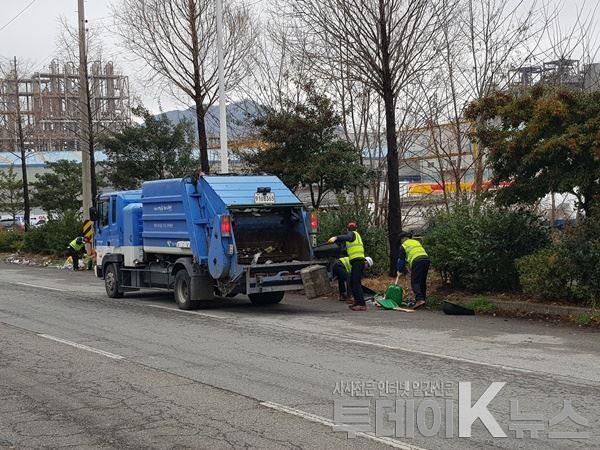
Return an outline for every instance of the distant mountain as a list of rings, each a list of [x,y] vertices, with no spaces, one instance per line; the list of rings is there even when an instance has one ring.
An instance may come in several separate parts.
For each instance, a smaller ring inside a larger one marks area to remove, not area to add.
[[[252,136],[253,128],[252,122],[258,113],[260,106],[251,100],[245,100],[227,105],[227,125],[229,138],[238,139]],[[218,104],[210,107],[207,113],[205,122],[208,136],[218,138],[219,134],[219,108]],[[184,110],[176,110],[168,111],[163,113],[175,124],[183,120],[190,120],[195,126],[196,120],[196,114],[194,106]]]

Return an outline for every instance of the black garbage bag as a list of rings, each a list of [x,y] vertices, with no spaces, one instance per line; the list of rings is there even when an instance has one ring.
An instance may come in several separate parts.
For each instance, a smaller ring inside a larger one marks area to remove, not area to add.
[[[475,311],[472,309],[464,307],[464,306],[453,303],[447,301],[443,301],[443,312],[448,315],[475,315]]]

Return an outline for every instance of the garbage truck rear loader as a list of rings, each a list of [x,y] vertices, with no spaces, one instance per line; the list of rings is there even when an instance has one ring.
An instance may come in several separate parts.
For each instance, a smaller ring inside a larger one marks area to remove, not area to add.
[[[232,296],[245,293],[254,304],[271,304],[281,301],[286,291],[302,289],[300,270],[314,263],[312,250],[318,224],[298,199],[276,176],[222,176],[216,175],[144,182],[141,190],[106,193],[99,196],[95,217],[96,275],[104,279],[108,297],[119,297],[128,291],[144,289],[173,289],[177,305],[183,309],[192,309],[199,301],[210,300],[217,296]]]

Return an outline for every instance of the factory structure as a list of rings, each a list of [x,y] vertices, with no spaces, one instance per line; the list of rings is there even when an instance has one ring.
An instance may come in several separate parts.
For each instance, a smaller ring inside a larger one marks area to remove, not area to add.
[[[57,60],[52,60],[47,71],[37,72],[25,77],[16,77],[14,72],[7,72],[4,78],[0,78],[0,151],[14,151],[17,146],[18,126],[17,113],[19,109],[26,150],[30,152],[52,152],[79,151],[80,134],[79,77],[78,65],[71,62],[62,64]],[[127,77],[115,71],[113,63],[94,62],[90,65],[88,74],[90,98],[90,111],[95,132],[116,131],[131,123],[131,111],[129,95],[129,81]],[[17,98],[20,108],[17,108]]]

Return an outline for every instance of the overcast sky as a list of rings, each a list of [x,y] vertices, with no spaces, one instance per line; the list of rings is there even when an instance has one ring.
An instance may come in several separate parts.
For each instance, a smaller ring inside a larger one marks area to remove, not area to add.
[[[56,38],[59,28],[59,16],[65,16],[72,25],[77,25],[77,0],[0,0],[0,57],[14,57],[28,61],[37,69],[47,66],[56,53]],[[105,53],[108,58],[114,59],[125,73],[130,76],[133,88],[137,93],[144,92],[135,76],[136,70],[125,54],[111,40],[109,30],[103,36],[105,40]],[[112,22],[109,5],[120,0],[86,0],[85,5],[87,18],[91,26],[105,26],[108,30]],[[589,11],[599,0],[565,0],[560,17],[566,26],[574,21],[578,10],[585,6]],[[165,97],[161,99],[161,104],[164,109],[181,108],[181,104],[177,104]],[[152,97],[141,95],[142,99],[147,106],[156,111],[159,105]],[[32,5],[15,19],[16,15],[30,4]],[[549,0],[558,3],[562,0]],[[594,31],[600,33],[600,29]]]

